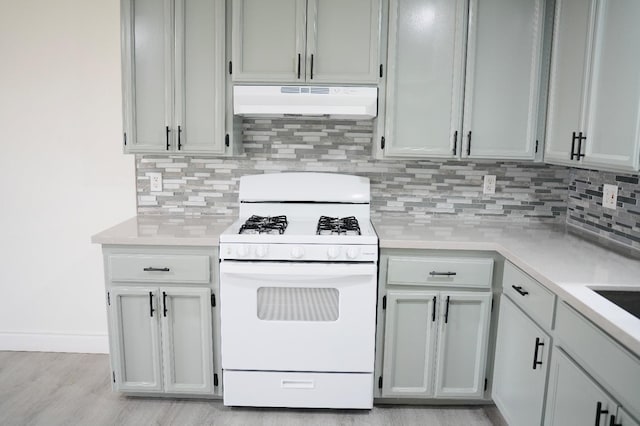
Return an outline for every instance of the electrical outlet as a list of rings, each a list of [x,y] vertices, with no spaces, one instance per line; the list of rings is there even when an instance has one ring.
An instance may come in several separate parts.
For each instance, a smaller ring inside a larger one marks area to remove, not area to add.
[[[606,208],[615,210],[617,206],[617,201],[618,187],[617,185],[603,184],[603,207]]]
[[[485,175],[484,177],[483,194],[495,194],[496,186],[496,176],[494,175]]]
[[[160,173],[146,173],[149,177],[150,181],[150,191],[153,192],[162,192],[162,174]]]

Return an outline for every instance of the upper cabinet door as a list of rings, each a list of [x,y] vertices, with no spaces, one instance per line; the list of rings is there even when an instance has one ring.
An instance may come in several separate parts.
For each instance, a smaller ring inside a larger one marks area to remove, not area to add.
[[[156,151],[168,149],[172,119],[173,92],[172,88],[173,74],[172,66],[173,42],[173,19],[172,2],[168,0],[161,1],[153,0],[122,0],[122,42],[124,137],[126,151],[131,152]]]
[[[307,15],[307,78],[308,82],[377,83],[379,76],[379,48],[381,5],[381,0],[309,0]]]
[[[224,153],[225,107],[225,0],[176,0],[175,8],[176,18],[176,60],[175,64],[176,86],[176,120],[174,141],[177,150],[187,153]]]
[[[461,133],[465,34],[466,0],[392,0],[390,4],[386,134],[387,145],[384,150],[386,156],[454,157],[459,152]]]
[[[638,43],[640,39],[640,2],[636,0],[600,0],[598,6],[593,57],[593,68],[591,88],[589,99],[588,124],[582,150],[582,161],[586,166],[601,167],[632,171],[638,170],[640,154],[640,55],[638,55]]]
[[[234,81],[255,81],[293,83],[305,80],[306,0],[234,0],[232,4],[232,77]]]
[[[470,0],[469,33],[465,94],[464,123],[464,145],[462,157],[506,159],[534,159],[541,64],[544,6],[544,0]]]
[[[571,158],[572,146],[576,144],[574,134],[578,134],[583,125],[584,110],[589,78],[590,46],[593,19],[595,11],[595,0],[556,0],[556,5],[551,64],[545,149],[545,162],[571,165],[575,165],[575,160]]]

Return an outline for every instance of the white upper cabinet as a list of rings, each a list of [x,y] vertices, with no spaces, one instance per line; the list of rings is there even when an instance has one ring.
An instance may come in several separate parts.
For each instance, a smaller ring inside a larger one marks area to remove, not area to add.
[[[534,160],[535,152],[544,16],[544,0],[470,0],[469,29],[466,75],[462,157],[477,158],[517,159]]]
[[[329,83],[378,83],[381,15],[381,0],[275,0],[271,1],[257,0],[233,0],[232,19],[232,77],[234,82]]]
[[[380,146],[386,156],[453,158],[534,159],[535,153],[544,15],[544,0],[458,0],[454,1],[432,0],[391,0],[390,7],[386,129]]]
[[[545,161],[575,166],[635,172],[639,169],[640,149],[640,60],[636,54],[640,31],[636,21],[640,18],[640,3],[634,0],[558,0],[556,6],[556,18],[552,62]]]
[[[211,154],[225,154],[225,0],[122,0],[122,45],[124,136],[125,151],[129,153],[156,153],[177,152]]]
[[[589,42],[592,29],[592,20],[595,7],[595,0],[557,0],[556,4],[555,23],[553,36],[552,59],[549,90],[547,129],[545,145],[545,161],[561,164],[575,164],[571,157],[571,144],[575,146],[578,129],[583,127],[583,106],[585,102],[588,79],[589,49]]]
[[[386,143],[385,156],[455,157],[461,134],[465,36],[466,22],[466,0],[393,0],[390,5],[389,20],[389,64],[387,90]]]

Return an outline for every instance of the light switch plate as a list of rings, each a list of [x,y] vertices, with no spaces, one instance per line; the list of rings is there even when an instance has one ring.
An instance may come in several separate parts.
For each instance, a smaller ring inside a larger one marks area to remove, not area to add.
[[[606,208],[615,210],[617,206],[618,185],[603,184],[603,207]]]
[[[150,181],[150,191],[153,192],[162,192],[162,174],[160,173],[148,173],[148,174]]]
[[[495,194],[496,186],[496,175],[485,175],[484,177],[483,194]]]

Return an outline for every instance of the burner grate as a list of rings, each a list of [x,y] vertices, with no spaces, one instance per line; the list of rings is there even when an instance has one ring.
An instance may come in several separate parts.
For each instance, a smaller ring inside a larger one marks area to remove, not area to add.
[[[239,234],[261,234],[265,233],[274,234],[283,234],[287,228],[288,222],[286,216],[282,215],[278,216],[268,217],[253,215],[240,227]]]
[[[341,218],[337,218],[325,216],[321,216],[318,222],[316,235],[361,235],[361,231],[359,225],[358,220],[353,216]]]

